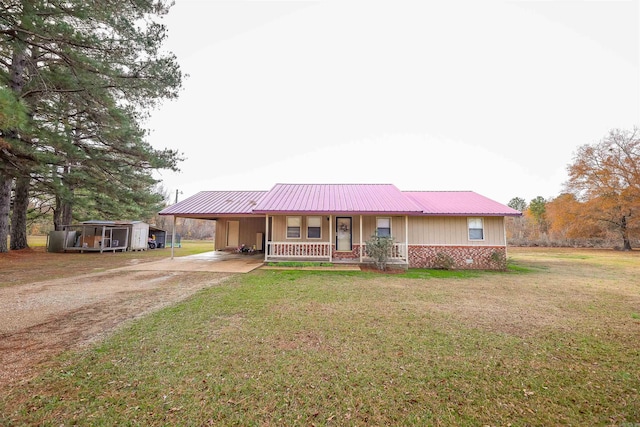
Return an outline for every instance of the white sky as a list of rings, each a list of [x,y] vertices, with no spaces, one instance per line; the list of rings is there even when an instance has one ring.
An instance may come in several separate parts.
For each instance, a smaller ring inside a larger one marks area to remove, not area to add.
[[[181,200],[203,190],[267,190],[277,183],[392,183],[402,190],[472,190],[505,204],[512,198],[556,197],[561,192],[568,164],[578,146],[597,142],[613,128],[629,129],[640,124],[640,0],[564,1],[520,0],[358,1],[177,0],[165,21],[170,30],[166,47],[175,53],[187,77],[180,99],[166,103],[152,116],[150,141],[156,148],[176,148],[186,156],[179,173],[161,172],[164,188],[174,197],[177,189]]]

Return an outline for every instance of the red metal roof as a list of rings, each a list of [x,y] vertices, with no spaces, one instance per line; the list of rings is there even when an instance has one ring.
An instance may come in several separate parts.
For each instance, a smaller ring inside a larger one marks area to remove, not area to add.
[[[421,206],[425,215],[436,215],[459,216],[471,215],[494,216],[520,216],[520,212],[507,206],[471,191],[449,192],[403,192],[407,197],[420,206]]]
[[[389,184],[276,184],[258,204],[254,209],[254,213],[294,212],[302,213],[306,212],[371,213],[420,214],[423,210],[393,185]]]
[[[164,209],[158,214],[163,215],[188,215],[192,216],[199,215],[209,216],[228,215],[243,215],[252,214],[255,206],[267,192],[265,191],[202,191],[186,199]]]
[[[390,184],[277,184],[269,191],[203,191],[163,210],[158,214],[203,218],[274,213],[343,213],[386,214],[461,216],[471,215],[494,216],[520,216],[521,212],[471,191],[448,192],[438,191],[431,192],[427,191],[421,192],[414,191],[402,192]]]

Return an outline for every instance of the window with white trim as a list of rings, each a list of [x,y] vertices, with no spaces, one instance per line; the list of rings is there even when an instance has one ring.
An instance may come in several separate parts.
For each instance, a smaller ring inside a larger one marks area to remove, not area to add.
[[[468,234],[469,240],[484,240],[483,219],[481,218],[468,218]]]
[[[320,216],[308,216],[307,219],[307,238],[312,239],[320,239],[321,235],[322,217]]]
[[[376,219],[376,235],[379,237],[391,237],[391,218],[387,217],[380,217]]]
[[[287,222],[287,226],[286,235],[287,239],[299,239],[301,236],[301,230],[302,218],[299,216],[293,216],[285,218]]]

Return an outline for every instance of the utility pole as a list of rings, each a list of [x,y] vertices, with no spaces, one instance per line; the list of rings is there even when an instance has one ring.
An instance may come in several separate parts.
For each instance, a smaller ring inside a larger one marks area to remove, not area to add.
[[[174,256],[174,251],[176,235],[175,231],[176,227],[176,216],[174,213],[173,218],[172,234],[171,255],[171,260],[173,260]],[[175,202],[176,205],[178,202],[178,197],[179,191],[180,190],[176,189]]]

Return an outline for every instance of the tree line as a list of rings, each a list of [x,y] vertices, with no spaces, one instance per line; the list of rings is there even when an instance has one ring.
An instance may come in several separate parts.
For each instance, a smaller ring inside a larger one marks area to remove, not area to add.
[[[640,130],[636,127],[630,130],[615,129],[595,144],[584,144],[578,148],[568,168],[568,179],[564,184],[562,194],[550,199],[539,196],[528,203],[520,197],[514,197],[507,205],[524,213],[522,217],[509,219],[507,226],[508,237],[510,244],[523,245],[593,246],[612,247],[628,251],[640,243]]]
[[[156,149],[147,142],[144,124],[150,113],[161,101],[177,97],[184,77],[174,55],[161,49],[168,32],[160,19],[169,12],[172,2],[160,0],[20,0],[5,0],[0,6],[0,252],[27,247],[27,225],[31,215],[50,215],[57,230],[74,220],[95,219],[130,219],[149,218],[163,206],[163,196],[154,190],[157,183],[152,172],[159,169],[177,170],[181,157],[175,149]]]

